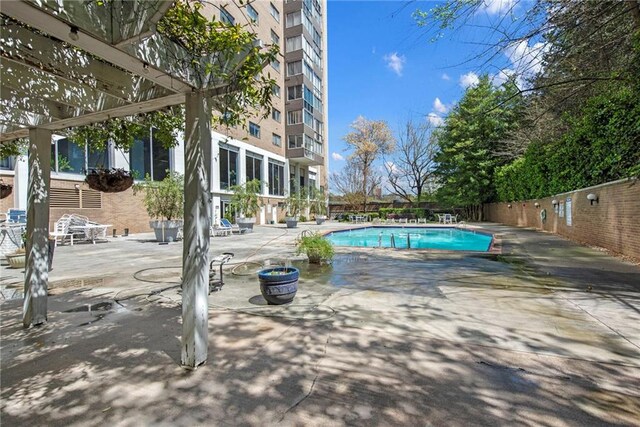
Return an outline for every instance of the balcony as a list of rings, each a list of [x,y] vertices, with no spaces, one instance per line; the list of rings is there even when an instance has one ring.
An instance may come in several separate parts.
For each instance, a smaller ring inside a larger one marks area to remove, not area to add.
[[[311,166],[324,165],[324,157],[321,155],[314,152],[303,147],[299,147],[297,148],[287,148],[286,153],[286,157],[291,160],[297,163],[306,165]]]

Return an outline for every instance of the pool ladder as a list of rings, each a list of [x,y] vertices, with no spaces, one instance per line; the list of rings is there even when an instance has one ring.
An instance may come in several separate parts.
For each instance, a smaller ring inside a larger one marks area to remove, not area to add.
[[[390,247],[392,248],[396,248],[395,237],[394,233],[391,233],[390,238]],[[408,232],[407,237],[407,248],[411,249],[411,244],[410,235]],[[382,244],[382,232],[381,232],[378,237],[378,247],[380,248]]]

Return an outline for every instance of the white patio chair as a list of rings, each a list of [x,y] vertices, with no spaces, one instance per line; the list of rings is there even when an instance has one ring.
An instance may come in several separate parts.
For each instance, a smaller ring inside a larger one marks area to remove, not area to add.
[[[65,239],[69,238],[71,244],[73,247],[74,239],[74,235],[69,230],[70,222],[70,218],[68,214],[64,214],[59,220],[55,222],[54,227],[54,231],[49,233],[55,242],[54,244],[57,248],[58,240],[60,238],[60,244],[64,243]]]

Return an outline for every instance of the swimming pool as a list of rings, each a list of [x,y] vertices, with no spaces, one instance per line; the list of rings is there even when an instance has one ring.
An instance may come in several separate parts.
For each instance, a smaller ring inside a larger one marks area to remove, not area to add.
[[[336,246],[359,247],[377,247],[407,249],[429,249],[463,251],[488,251],[491,245],[492,235],[454,228],[404,227],[367,227],[340,231],[336,231],[326,235],[329,241]]]

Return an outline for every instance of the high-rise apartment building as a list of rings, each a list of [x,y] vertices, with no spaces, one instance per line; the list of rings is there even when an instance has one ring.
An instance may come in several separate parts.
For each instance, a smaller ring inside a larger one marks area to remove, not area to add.
[[[247,129],[216,129],[214,135],[213,197],[214,215],[228,213],[230,196],[229,187],[256,178],[263,182],[264,207],[258,219],[259,224],[277,220],[283,216],[282,200],[290,193],[306,189],[327,187],[327,108],[326,25],[325,0],[290,0],[280,1],[258,0],[243,4],[231,2],[208,3],[206,13],[217,14],[220,20],[231,23],[245,25],[257,34],[262,43],[279,45],[281,54],[278,59],[266,66],[264,72],[269,74],[275,81],[272,111],[267,118],[253,117],[248,119]]]
[[[326,0],[256,0],[242,3],[232,0],[211,0],[204,3],[203,13],[218,20],[247,26],[248,30],[255,32],[262,43],[279,45],[281,54],[277,60],[265,66],[264,73],[268,73],[275,81],[272,110],[265,119],[259,113],[247,119],[246,127],[213,129],[211,164],[212,219],[217,220],[225,214],[234,215],[229,209],[232,185],[244,183],[255,178],[263,182],[261,194],[263,206],[256,220],[259,225],[284,218],[284,200],[287,195],[301,189],[327,187],[327,71]],[[113,194],[95,192],[82,183],[86,169],[98,167],[131,169],[140,177],[149,176],[155,180],[163,179],[169,169],[184,173],[183,147],[165,149],[151,130],[149,136],[135,143],[129,153],[108,148],[98,153],[71,143],[61,135],[52,139],[51,214],[52,223],[65,213],[80,213],[100,222],[111,224],[120,231],[127,227],[131,232],[149,231],[146,213],[140,201],[130,191]],[[0,161],[0,175],[5,182],[18,184],[14,189],[15,197],[0,200],[0,212],[12,208],[26,208],[26,158],[9,158]]]

